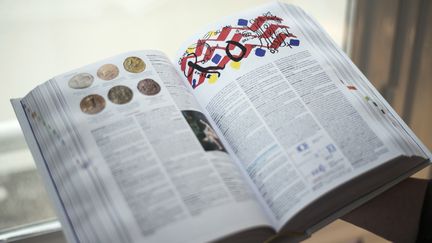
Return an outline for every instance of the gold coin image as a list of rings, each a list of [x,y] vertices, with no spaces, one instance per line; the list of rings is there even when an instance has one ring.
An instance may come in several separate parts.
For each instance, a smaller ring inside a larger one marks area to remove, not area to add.
[[[93,83],[94,79],[94,78],[91,74],[87,73],[79,73],[71,78],[68,83],[68,85],[70,88],[77,89],[83,89],[89,87]]]
[[[106,80],[111,80],[117,77],[119,73],[119,70],[117,66],[113,64],[105,64],[99,68],[97,72],[97,76],[101,79]]]
[[[105,100],[102,96],[95,94],[91,94],[93,95],[89,95],[83,98],[80,103],[80,107],[82,111],[83,112],[87,114],[96,114],[103,110],[104,109],[106,104]]]
[[[133,73],[138,73],[143,72],[146,66],[144,62],[141,58],[133,56],[129,56],[131,57],[126,58],[124,62],[123,61],[123,65],[125,69],[126,70]]]
[[[108,93],[108,99],[112,102],[116,104],[123,104],[127,103],[131,100],[133,96],[133,92],[132,91],[129,87],[120,85],[118,86],[116,86],[110,89]]]
[[[161,88],[159,84],[155,81],[152,79],[143,79],[145,80],[141,80],[138,84],[137,87],[140,92],[145,95],[155,95],[160,92]]]

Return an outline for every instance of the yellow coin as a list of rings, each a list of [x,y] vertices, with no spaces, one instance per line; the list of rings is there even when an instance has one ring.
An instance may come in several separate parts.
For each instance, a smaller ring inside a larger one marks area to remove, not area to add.
[[[123,65],[125,69],[126,70],[133,73],[138,73],[143,72],[146,66],[144,62],[141,58],[133,56],[129,56],[131,57],[126,58],[124,62],[123,61]]]

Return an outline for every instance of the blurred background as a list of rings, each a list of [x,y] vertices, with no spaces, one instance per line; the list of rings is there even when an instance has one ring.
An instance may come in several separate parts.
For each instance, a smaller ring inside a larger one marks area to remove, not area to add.
[[[214,22],[224,16],[268,2],[263,0],[237,1],[222,0],[218,1],[188,0],[178,1],[154,0],[0,0],[0,89],[0,239],[45,233],[19,242],[64,242],[51,205],[24,140],[8,99],[24,96],[33,88],[54,76],[70,70],[122,52],[145,49],[156,49],[164,51],[171,59],[182,42],[209,23]],[[427,146],[432,149],[432,41],[432,3],[428,0],[383,0],[379,1],[367,0],[284,0],[301,7],[316,19],[329,33],[335,41],[352,59]],[[341,220],[337,220],[317,233],[305,242],[387,242],[381,238]],[[424,178],[430,177],[430,169],[426,169],[415,175]]]

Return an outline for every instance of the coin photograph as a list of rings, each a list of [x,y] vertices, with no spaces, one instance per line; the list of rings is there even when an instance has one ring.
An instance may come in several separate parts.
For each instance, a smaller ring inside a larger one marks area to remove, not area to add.
[[[138,83],[137,87],[140,92],[145,95],[155,95],[159,93],[161,89],[160,85],[155,81],[152,79],[148,79],[150,78],[142,80]]]
[[[91,86],[94,80],[94,78],[91,74],[87,73],[79,73],[71,78],[68,83],[68,85],[70,88],[77,89],[83,89],[88,87]]]
[[[144,62],[141,58],[133,56],[129,56],[131,57],[127,57],[123,63],[124,68],[129,72],[134,73],[139,73],[144,71],[146,66]]]
[[[133,93],[131,89],[129,87],[121,85],[119,85],[110,89],[108,93],[108,99],[112,102],[116,104],[125,104],[129,102],[132,98],[133,97]]]
[[[97,72],[97,75],[100,79],[108,81],[113,79],[116,78],[119,74],[119,70],[117,66],[113,64],[105,64],[100,67]]]
[[[104,109],[106,104],[105,100],[102,96],[95,94],[91,94],[93,95],[89,95],[83,98],[80,103],[80,107],[82,111],[83,112],[87,114],[96,114],[100,112]]]

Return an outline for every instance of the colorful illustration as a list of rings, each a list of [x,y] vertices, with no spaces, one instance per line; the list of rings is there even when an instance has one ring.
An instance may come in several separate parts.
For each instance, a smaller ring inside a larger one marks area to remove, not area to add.
[[[228,64],[234,70],[239,69],[242,60],[249,57],[251,53],[258,57],[263,57],[269,53],[274,54],[282,47],[291,47],[300,45],[300,40],[293,34],[288,31],[289,27],[282,24],[283,19],[268,12],[251,20],[239,19],[236,25],[222,27],[220,30],[210,31],[206,34],[194,44],[188,47],[179,61],[181,68],[192,87],[194,89],[206,81],[209,83],[215,83]]]

